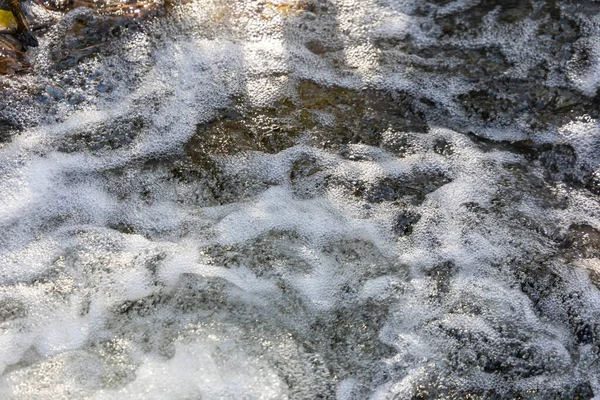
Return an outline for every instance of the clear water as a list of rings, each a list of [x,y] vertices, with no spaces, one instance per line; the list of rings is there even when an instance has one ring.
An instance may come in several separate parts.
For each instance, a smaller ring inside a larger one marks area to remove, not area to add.
[[[467,14],[479,1],[426,2],[405,0],[226,1],[198,0],[176,5],[162,16],[124,25],[87,42],[75,32],[112,25],[84,8],[72,11],[40,36],[40,48],[29,51],[34,71],[22,76],[2,76],[2,119],[8,123],[0,157],[0,399],[225,399],[592,398],[599,395],[600,294],[598,290],[600,208],[592,177],[599,164],[600,134],[591,100],[600,86],[597,36],[600,22],[594,3],[554,5],[581,26],[566,57],[548,51],[558,36],[539,34],[548,21],[547,2],[531,3],[525,18],[505,24],[501,1],[464,32],[446,35],[439,16]],[[522,82],[577,99],[554,113],[532,103],[522,112],[496,105],[482,112],[487,94],[467,107],[468,95],[492,78]],[[542,61],[547,72],[542,78],[533,75]],[[56,51],[70,49],[63,59]]]

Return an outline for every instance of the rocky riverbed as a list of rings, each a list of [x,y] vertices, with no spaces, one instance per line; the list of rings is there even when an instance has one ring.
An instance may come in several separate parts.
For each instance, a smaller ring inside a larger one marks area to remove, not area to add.
[[[0,64],[0,142],[0,399],[590,399],[600,396],[600,94],[600,2],[545,0],[301,0],[297,1],[193,0],[153,4],[143,15],[81,7],[66,11],[44,11],[35,4],[27,5],[41,46],[10,54],[18,44],[9,34]]]

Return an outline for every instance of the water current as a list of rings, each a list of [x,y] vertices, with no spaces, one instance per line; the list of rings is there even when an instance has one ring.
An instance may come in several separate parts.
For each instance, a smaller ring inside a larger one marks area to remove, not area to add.
[[[28,14],[44,25],[36,30],[40,45],[21,56],[28,70],[0,77],[0,399],[600,399],[600,19],[600,3],[587,0],[191,0],[160,5],[154,15],[138,18],[103,15],[87,7],[59,13],[26,3]]]

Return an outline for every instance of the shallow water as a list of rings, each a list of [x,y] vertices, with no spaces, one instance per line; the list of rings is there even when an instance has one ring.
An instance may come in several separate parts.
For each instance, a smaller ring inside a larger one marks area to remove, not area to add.
[[[420,399],[461,398],[588,399],[600,396],[600,262],[600,107],[599,2],[424,1],[399,0],[201,1],[174,4],[156,15],[138,20],[100,16],[87,8],[52,15],[60,21],[39,33],[40,47],[27,52],[33,67],[29,74],[0,76],[0,369],[0,399]]]

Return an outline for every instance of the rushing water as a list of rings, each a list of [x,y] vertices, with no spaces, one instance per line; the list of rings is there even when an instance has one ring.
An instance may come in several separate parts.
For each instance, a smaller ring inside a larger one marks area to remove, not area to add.
[[[0,81],[0,399],[424,399],[457,398],[589,399],[600,395],[600,126],[600,4],[592,1],[362,0],[197,0],[169,5],[157,15],[138,20],[101,16],[86,8],[51,15],[31,7],[38,18],[58,20],[39,33],[40,47],[27,52],[32,68],[27,74],[3,76]]]

